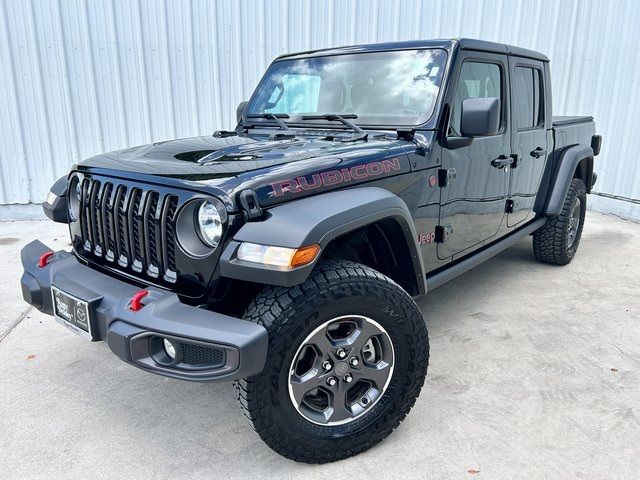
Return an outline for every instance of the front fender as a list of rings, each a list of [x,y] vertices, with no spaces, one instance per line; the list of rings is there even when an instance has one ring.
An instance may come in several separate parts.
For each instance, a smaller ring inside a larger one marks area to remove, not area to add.
[[[69,223],[67,200],[67,176],[59,178],[50,189],[50,193],[54,195],[48,195],[46,200],[42,204],[43,211],[47,217],[57,223]]]
[[[426,292],[426,286],[421,251],[416,242],[417,237],[411,215],[404,201],[389,191],[375,187],[365,187],[327,193],[305,198],[274,207],[269,210],[267,219],[259,222],[250,222],[241,227],[232,240],[226,247],[221,256],[220,271],[222,276],[273,285],[293,286],[304,282],[314,267],[315,263],[294,268],[275,267],[238,260],[235,254],[241,242],[247,242],[292,248],[297,248],[317,244],[323,249],[334,239],[349,232],[384,219],[393,219],[401,226],[412,258],[412,267],[415,273],[418,289],[421,294]]]

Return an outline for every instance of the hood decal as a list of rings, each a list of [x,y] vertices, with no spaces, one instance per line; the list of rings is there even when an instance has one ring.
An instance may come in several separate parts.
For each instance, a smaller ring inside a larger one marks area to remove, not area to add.
[[[401,170],[400,161],[398,157],[360,164],[347,168],[326,171],[321,173],[317,173],[277,182],[271,184],[272,191],[268,193],[270,197],[278,197],[288,193],[295,193],[312,190],[323,187],[333,186],[354,180],[360,180],[378,176],[392,172]]]

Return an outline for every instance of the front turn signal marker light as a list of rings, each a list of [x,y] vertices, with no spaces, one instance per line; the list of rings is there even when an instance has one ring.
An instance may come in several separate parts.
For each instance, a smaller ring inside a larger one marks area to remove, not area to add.
[[[313,262],[317,257],[321,250],[320,246],[316,244],[296,249],[292,248],[255,244],[248,242],[243,242],[236,253],[239,260],[266,265],[290,268],[302,266]]]
[[[291,259],[290,266],[295,267],[305,265],[310,263],[314,261],[318,255],[320,251],[320,246],[316,244],[310,246],[297,249],[293,255]]]

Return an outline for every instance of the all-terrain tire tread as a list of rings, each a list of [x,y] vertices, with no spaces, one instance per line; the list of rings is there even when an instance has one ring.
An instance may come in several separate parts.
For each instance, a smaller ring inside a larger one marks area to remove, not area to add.
[[[574,178],[571,182],[561,210],[560,215],[549,217],[544,225],[533,234],[533,245],[534,255],[537,260],[544,263],[559,265],[566,265],[572,260],[574,256],[580,241],[584,221],[584,211],[586,208],[586,188],[584,182],[578,178]],[[583,212],[578,234],[571,248],[567,248],[566,235],[572,207],[574,201],[576,197],[580,197],[582,204]]]
[[[411,362],[416,373],[410,389],[394,401],[395,408],[390,408],[374,422],[373,434],[368,434],[369,438],[362,438],[353,446],[341,445],[342,439],[333,439],[333,445],[327,443],[324,448],[311,450],[305,446],[304,439],[294,435],[284,436],[270,416],[264,386],[260,386],[260,376],[245,378],[234,382],[235,393],[243,413],[259,436],[276,452],[295,461],[309,463],[324,463],[350,457],[371,448],[390,434],[401,422],[413,407],[425,380],[429,358],[429,347],[427,330],[421,314],[413,299],[392,280],[371,268],[350,261],[328,260],[319,263],[310,276],[302,285],[290,288],[280,287],[267,287],[251,302],[243,318],[263,326],[268,331],[270,342],[269,349],[277,348],[277,343],[282,340],[278,330],[283,326],[281,321],[301,295],[307,301],[323,294],[331,286],[338,282],[356,287],[365,283],[378,289],[381,295],[398,295],[398,289],[404,294],[405,301],[395,305],[400,321],[417,315],[420,321],[405,322],[414,329],[411,334],[414,340],[410,354]],[[364,435],[366,432],[358,432],[349,437]]]

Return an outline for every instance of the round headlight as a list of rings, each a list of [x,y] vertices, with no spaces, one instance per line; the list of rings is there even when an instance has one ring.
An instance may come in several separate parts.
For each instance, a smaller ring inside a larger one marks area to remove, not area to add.
[[[203,242],[209,246],[215,248],[219,243],[221,239],[223,231],[223,221],[217,207],[211,202],[206,201],[202,203],[197,212],[197,222],[200,236]]]
[[[70,216],[72,221],[76,221],[79,217],[80,213],[81,197],[81,183],[76,175],[70,182],[67,194],[67,198]]]

